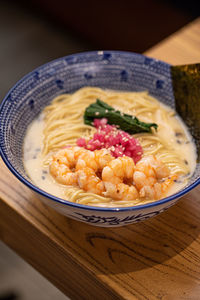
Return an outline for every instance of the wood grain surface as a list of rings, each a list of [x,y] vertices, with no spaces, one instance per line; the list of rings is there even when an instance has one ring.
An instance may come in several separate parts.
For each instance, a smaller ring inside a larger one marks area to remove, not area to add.
[[[180,200],[177,204],[158,216],[143,222],[123,227],[110,229],[93,227],[64,217],[45,205],[13,176],[0,160],[0,238],[56,286],[72,299],[113,299],[182,300],[200,300],[200,294],[200,187],[195,189]],[[192,62],[200,62],[200,18],[147,53],[152,56],[176,64]]]
[[[152,57],[163,60],[171,64],[177,65],[195,63],[200,63],[200,18],[196,19],[196,20],[184,27],[179,31],[175,33],[144,53]]]

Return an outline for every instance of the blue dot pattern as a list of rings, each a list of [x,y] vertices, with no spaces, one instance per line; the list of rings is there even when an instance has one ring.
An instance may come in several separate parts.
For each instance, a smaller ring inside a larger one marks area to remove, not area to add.
[[[3,157],[10,169],[26,179],[30,181],[24,169],[23,162],[23,141],[28,126],[33,120],[52,99],[60,94],[72,92],[84,86],[93,86],[117,90],[134,91],[139,91],[148,90],[150,94],[154,96],[164,103],[175,109],[173,92],[170,71],[170,65],[163,62],[134,53],[115,51],[100,51],[96,52],[88,52],[57,59],[42,66],[27,75],[15,85],[5,98],[0,107],[0,143],[1,153]],[[198,162],[196,170],[188,185],[192,184],[199,179],[200,171],[200,165]]]

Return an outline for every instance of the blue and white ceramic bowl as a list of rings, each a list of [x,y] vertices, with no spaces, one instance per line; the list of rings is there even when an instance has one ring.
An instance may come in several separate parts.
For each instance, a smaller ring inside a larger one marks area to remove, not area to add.
[[[25,134],[27,127],[32,121],[51,100],[56,96],[62,93],[70,93],[84,86],[95,86],[117,90],[123,90],[136,91],[147,90],[161,101],[175,108],[170,71],[170,65],[160,61],[138,54],[125,52],[111,51],[97,51],[77,54],[57,59],[42,66],[27,75],[12,88],[3,101],[0,108],[0,153],[5,163],[10,170],[19,180],[36,193],[37,196],[47,204],[66,216],[92,225],[108,227],[127,225],[133,223],[144,220],[157,215],[176,203],[179,198],[192,189],[200,182],[200,164],[198,164],[195,172],[187,186],[184,189],[173,195],[164,199],[148,204],[133,207],[119,208],[100,208],[82,205],[65,201],[49,194],[40,189],[32,183],[24,169],[23,162],[23,152],[22,147]]]

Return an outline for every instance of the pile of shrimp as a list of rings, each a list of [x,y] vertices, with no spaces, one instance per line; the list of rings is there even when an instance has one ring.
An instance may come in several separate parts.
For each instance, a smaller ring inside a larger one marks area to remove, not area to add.
[[[140,161],[135,164],[132,158],[125,156],[114,158],[107,149],[91,151],[77,146],[72,147],[67,147],[58,151],[52,158],[50,165],[50,173],[58,183],[65,185],[77,186],[86,192],[90,192],[99,195],[112,198],[118,200],[130,200],[140,199],[157,200],[162,198],[165,194],[167,190],[173,183],[177,179],[177,175],[170,176],[170,169],[154,156],[144,156]]]

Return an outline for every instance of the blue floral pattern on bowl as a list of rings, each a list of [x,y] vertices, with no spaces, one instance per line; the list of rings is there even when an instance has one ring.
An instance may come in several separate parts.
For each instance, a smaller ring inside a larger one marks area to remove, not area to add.
[[[100,208],[82,205],[63,200],[53,196],[41,190],[33,184],[24,169],[23,162],[23,140],[28,126],[31,122],[51,100],[59,94],[72,92],[84,86],[95,86],[108,89],[133,91],[148,90],[152,95],[173,108],[175,108],[173,90],[171,82],[170,65],[161,61],[144,56],[139,54],[119,51],[94,51],[67,56],[48,63],[38,68],[21,79],[9,92],[3,101],[0,107],[0,152],[4,161],[13,174],[22,182],[35,192],[46,204],[51,206],[61,213],[67,216],[83,222],[98,226],[121,226],[147,219],[162,212],[175,203],[180,197],[193,188],[200,182],[200,164],[198,164],[195,172],[187,186],[182,191],[162,200],[147,204],[133,207],[105,208]]]

